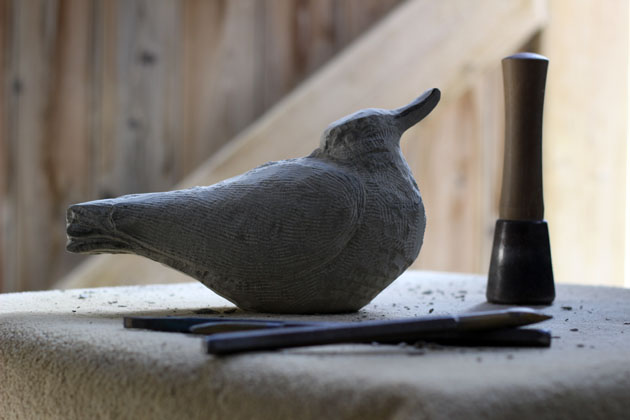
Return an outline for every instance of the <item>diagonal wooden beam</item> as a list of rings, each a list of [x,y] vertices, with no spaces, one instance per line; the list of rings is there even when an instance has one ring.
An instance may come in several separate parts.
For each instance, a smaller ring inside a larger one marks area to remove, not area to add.
[[[455,101],[485,69],[497,65],[502,57],[515,51],[545,24],[546,16],[546,2],[542,0],[453,0],[438,2],[430,0],[413,0],[402,4],[368,32],[356,41],[212,157],[196,171],[176,187],[207,185],[243,172],[265,162],[309,154],[317,145],[320,134],[329,123],[351,112],[368,107],[394,108],[408,102],[428,87],[438,87],[443,91],[443,103]],[[130,256],[106,256],[93,259],[77,269],[60,284],[64,287],[144,283],[190,279],[144,259]]]

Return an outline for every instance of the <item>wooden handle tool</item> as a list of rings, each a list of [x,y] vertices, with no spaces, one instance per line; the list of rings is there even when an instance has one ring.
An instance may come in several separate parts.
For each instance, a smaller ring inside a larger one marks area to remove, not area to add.
[[[549,304],[555,299],[555,295],[548,227],[544,217],[542,168],[542,127],[546,77],[549,60],[541,55],[530,53],[520,53],[502,59],[504,81],[505,111],[506,122],[503,179],[499,212],[499,218],[496,223],[494,241],[489,271],[486,296],[489,302],[509,304]]]
[[[542,133],[543,109],[548,59],[540,55],[531,53],[520,53],[502,59],[504,83],[505,109],[505,144],[503,178],[499,215],[501,219],[514,220],[543,220],[544,215],[542,171]]]

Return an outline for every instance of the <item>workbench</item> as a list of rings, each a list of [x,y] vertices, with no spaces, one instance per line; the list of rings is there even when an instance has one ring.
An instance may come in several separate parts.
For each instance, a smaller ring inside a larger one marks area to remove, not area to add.
[[[505,307],[485,303],[485,280],[482,276],[412,271],[405,273],[363,310],[352,314],[329,316],[279,316],[243,312],[198,283],[46,291],[0,295],[0,418],[5,419],[331,419],[617,419],[630,417],[630,289],[558,285],[555,304],[541,309],[555,318],[539,325],[552,331],[554,339],[550,348],[497,348],[364,344],[329,345],[215,357],[202,352],[202,338],[185,334],[123,329],[123,315],[177,315],[355,321],[412,317]]]

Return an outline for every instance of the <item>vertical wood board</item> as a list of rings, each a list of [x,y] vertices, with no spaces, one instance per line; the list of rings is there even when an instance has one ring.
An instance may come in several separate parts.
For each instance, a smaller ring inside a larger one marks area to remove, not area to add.
[[[365,0],[360,7],[349,9],[350,0],[331,0],[296,2],[244,0],[209,0],[205,1],[150,0],[2,0],[0,7],[0,55],[2,90],[0,148],[0,290],[44,289],[84,257],[65,253],[64,210],[72,203],[129,193],[169,189],[296,85],[400,0]]]
[[[598,2],[551,0],[550,5],[550,25],[543,38],[543,51],[550,59],[545,107],[544,138],[544,180],[546,215],[549,223],[555,276],[558,282],[587,283],[622,286],[624,277],[626,165],[627,148],[628,92],[629,2],[622,0]]]

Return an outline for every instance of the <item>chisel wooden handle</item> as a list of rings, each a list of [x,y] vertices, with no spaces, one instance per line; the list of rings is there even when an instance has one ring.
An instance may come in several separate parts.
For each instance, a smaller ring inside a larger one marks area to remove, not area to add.
[[[542,120],[548,59],[541,55],[530,53],[520,53],[502,59],[504,85],[506,125],[505,130],[505,143],[503,177],[499,215],[501,219],[512,220],[543,220],[544,215],[542,171]]]

